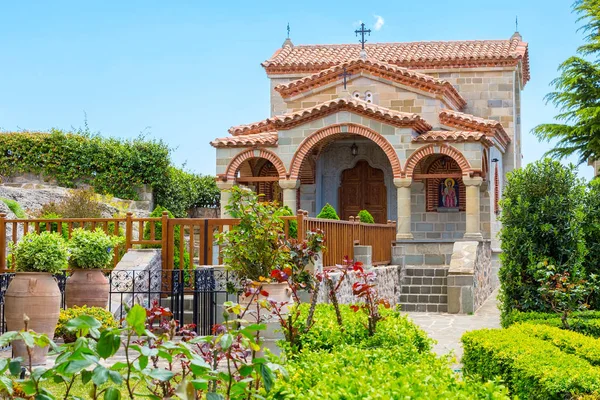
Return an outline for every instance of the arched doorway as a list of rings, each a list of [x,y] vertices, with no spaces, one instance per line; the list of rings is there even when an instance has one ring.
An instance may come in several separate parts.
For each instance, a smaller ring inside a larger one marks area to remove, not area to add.
[[[359,160],[353,168],[347,169],[342,172],[341,181],[339,192],[341,218],[346,221],[351,216],[355,216],[363,209],[368,211],[373,217],[376,223],[387,223],[387,193],[384,172],[380,169],[371,167],[368,162],[364,160]]]

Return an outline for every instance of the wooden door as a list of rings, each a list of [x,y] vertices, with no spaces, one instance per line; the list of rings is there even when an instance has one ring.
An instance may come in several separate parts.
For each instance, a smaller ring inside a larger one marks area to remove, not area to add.
[[[370,212],[376,223],[387,223],[387,197],[383,171],[379,169],[373,168],[365,161],[361,160],[353,168],[343,171],[339,193],[340,199],[341,218],[347,221],[350,216],[356,216],[360,210],[365,209]]]

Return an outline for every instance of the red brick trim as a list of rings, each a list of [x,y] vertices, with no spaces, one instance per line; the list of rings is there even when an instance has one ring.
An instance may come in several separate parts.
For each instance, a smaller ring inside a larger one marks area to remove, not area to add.
[[[361,125],[347,123],[349,124],[342,124],[332,125],[315,132],[301,142],[293,157],[290,168],[290,179],[298,179],[302,163],[306,156],[320,143],[328,138],[342,134],[354,134],[362,136],[371,140],[377,144],[386,154],[391,164],[394,178],[401,178],[401,164],[394,148],[382,135],[373,130]],[[342,126],[348,129],[342,132]]]
[[[442,144],[436,145],[432,144],[420,148],[413,153],[408,159],[405,166],[404,173],[405,177],[412,177],[415,168],[420,161],[429,155],[438,154],[443,154],[448,156],[455,160],[461,169],[462,174],[466,176],[471,175],[472,169],[469,163],[462,153],[455,148],[446,144]],[[437,147],[439,151],[435,151]]]
[[[279,157],[274,153],[268,150],[262,149],[258,150],[252,149],[248,149],[236,155],[230,162],[226,170],[226,180],[235,180],[235,175],[241,164],[245,161],[252,158],[263,158],[271,162],[276,168],[280,179],[286,179],[286,171],[285,166]],[[258,156],[254,154],[258,151]]]

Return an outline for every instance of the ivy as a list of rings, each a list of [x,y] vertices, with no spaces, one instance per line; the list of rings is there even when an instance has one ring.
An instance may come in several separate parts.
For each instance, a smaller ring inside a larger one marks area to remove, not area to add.
[[[32,173],[55,179],[59,185],[69,187],[85,184],[91,184],[97,193],[110,194],[120,198],[138,200],[136,188],[145,184],[155,187],[163,180],[170,164],[170,150],[164,142],[147,139],[141,136],[134,139],[126,139],[104,138],[98,135],[85,132],[72,133],[52,128],[49,133],[0,133],[0,175],[8,176],[20,173]]]

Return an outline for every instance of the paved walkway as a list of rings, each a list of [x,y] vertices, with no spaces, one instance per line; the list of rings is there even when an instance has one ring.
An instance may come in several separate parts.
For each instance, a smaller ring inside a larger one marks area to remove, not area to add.
[[[498,292],[497,289],[474,315],[463,315],[443,313],[426,313],[410,312],[406,313],[411,319],[425,331],[433,339],[438,342],[434,347],[434,352],[439,355],[444,355],[453,351],[459,362],[463,352],[462,345],[460,339],[463,334],[468,331],[489,328],[500,328],[500,312],[497,306],[497,296]]]

